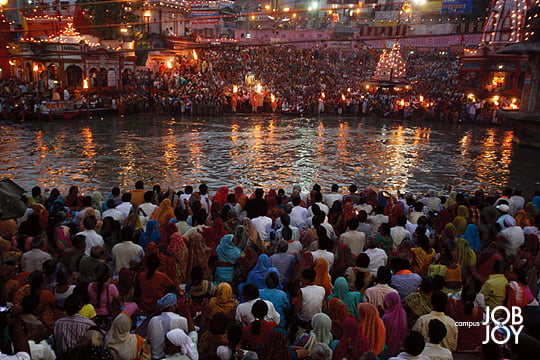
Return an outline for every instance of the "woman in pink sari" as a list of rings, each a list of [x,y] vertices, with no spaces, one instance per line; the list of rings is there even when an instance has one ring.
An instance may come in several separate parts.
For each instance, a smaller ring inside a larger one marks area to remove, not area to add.
[[[408,332],[407,321],[407,316],[405,311],[402,306],[400,297],[397,292],[393,292],[387,294],[384,298],[385,313],[382,319],[386,329],[386,344],[388,347],[388,356],[395,356],[399,353],[404,340]]]

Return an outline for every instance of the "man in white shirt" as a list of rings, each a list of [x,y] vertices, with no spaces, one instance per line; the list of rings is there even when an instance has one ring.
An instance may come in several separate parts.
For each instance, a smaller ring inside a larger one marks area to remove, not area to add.
[[[43,239],[39,236],[35,236],[32,240],[31,245],[32,249],[24,253],[21,258],[21,270],[24,272],[31,272],[37,270],[42,270],[42,266],[45,261],[52,259],[52,256],[48,253],[40,249],[43,244]]]
[[[80,226],[82,220],[85,215],[86,215],[87,211],[92,211],[95,215],[97,220],[100,221],[101,219],[101,212],[98,210],[93,208],[92,205],[92,197],[90,196],[84,196],[82,200],[82,202],[83,208],[78,212],[74,221],[77,225],[78,226]]]
[[[331,193],[327,194],[324,195],[324,203],[330,208],[332,207],[335,201],[342,201],[342,195],[338,193],[339,188],[337,184],[333,184],[331,187]]]
[[[112,255],[114,266],[115,274],[119,273],[121,269],[125,267],[128,268],[130,260],[135,256],[144,257],[144,251],[141,246],[132,242],[133,234],[133,229],[130,227],[124,227],[121,232],[122,242],[115,245],[112,249]]]
[[[393,241],[393,249],[396,250],[405,238],[411,239],[411,233],[406,229],[407,219],[406,215],[399,215],[397,221],[397,226],[391,228],[390,233],[391,237]]]
[[[151,202],[153,198],[154,193],[152,191],[148,191],[144,193],[144,202],[138,206],[137,213],[139,217],[140,223],[144,230],[146,230],[146,225],[158,207],[158,206]]]
[[[152,358],[155,359],[162,359],[165,355],[164,350],[165,340],[165,336],[170,330],[177,329],[182,329],[183,331],[188,332],[188,320],[185,318],[175,313],[177,300],[177,296],[172,293],[168,293],[157,302],[157,306],[161,313],[160,315],[151,318],[148,324],[147,334],[150,345]]]
[[[186,201],[189,202],[193,192],[193,187],[189,185],[186,185],[184,189],[184,193],[180,195],[179,200],[180,205],[184,210],[186,207]]]
[[[396,356],[388,359],[391,360],[432,360],[423,354],[425,346],[425,342],[421,334],[415,331],[411,331],[404,340],[403,347],[403,351]]]
[[[314,262],[319,258],[323,258],[327,260],[328,264],[329,271],[333,265],[335,256],[333,252],[327,250],[332,247],[331,246],[330,240],[326,234],[326,230],[321,226],[316,228],[318,239],[318,250],[311,252]]]
[[[368,268],[375,277],[380,266],[386,266],[388,256],[384,250],[377,247],[377,240],[373,237],[367,238],[367,245],[366,243],[367,248],[365,252],[369,257],[370,259],[369,267]]]
[[[107,217],[112,217],[114,221],[118,221],[121,225],[122,224],[124,217],[122,213],[116,209],[116,204],[114,199],[108,199],[106,203],[108,210],[104,211],[103,214],[103,220]]]
[[[313,284],[316,274],[314,269],[310,268],[302,269],[301,278],[301,282],[305,285],[298,290],[296,305],[296,313],[301,321],[309,323],[315,314],[322,312],[322,307],[325,296],[325,289],[321,286]]]
[[[362,232],[357,231],[358,226],[359,222],[358,218],[354,217],[348,221],[348,231],[340,235],[339,240],[340,243],[349,246],[353,255],[356,257],[364,250],[366,243],[366,235]]]
[[[259,216],[250,220],[257,231],[261,240],[268,243],[271,239],[270,235],[272,231],[272,219],[266,215],[268,208],[266,202],[261,202],[259,206]]]
[[[85,230],[76,234],[77,235],[84,235],[86,240],[86,244],[85,255],[90,256],[91,251],[92,247],[97,246],[104,246],[104,242],[102,236],[100,235],[94,230],[97,224],[97,219],[93,215],[89,215],[84,218],[83,223]]]
[[[123,194],[122,195],[122,203],[117,206],[116,209],[121,212],[123,216],[123,220],[126,218],[133,209],[133,207],[131,203],[131,193],[127,192]]]
[[[300,205],[301,201],[300,197],[296,196],[291,196],[291,200],[293,207],[290,214],[291,222],[291,226],[296,227],[302,231],[308,229],[307,221],[308,213],[307,209],[301,206]]]
[[[253,305],[257,300],[261,300],[259,297],[259,289],[253,284],[249,283],[242,287],[242,294],[246,302],[245,302],[237,306],[235,318],[238,324],[244,326],[248,325],[254,321],[255,319],[251,311]],[[264,319],[267,321],[272,321],[279,325],[280,322],[280,317],[279,313],[275,309],[273,303],[267,300],[264,300],[268,307],[268,312]]]
[[[377,206],[375,209],[375,215],[371,216],[368,217],[368,221],[367,222],[371,224],[372,235],[373,234],[378,234],[380,225],[384,223],[388,223],[390,218],[386,215],[384,215],[384,207],[382,206]]]
[[[318,192],[315,192],[314,199],[314,204],[317,204],[322,212],[324,212],[326,216],[328,215],[329,211],[329,207],[322,202],[323,198],[322,193]],[[308,212],[307,216],[310,217],[314,215],[311,206],[308,208]]]
[[[425,346],[424,350],[422,354],[427,357],[431,360],[453,360],[453,356],[451,351],[441,346],[440,343],[443,341],[447,334],[447,331],[445,326],[440,320],[436,319],[432,319],[428,325],[428,332],[429,342]]]

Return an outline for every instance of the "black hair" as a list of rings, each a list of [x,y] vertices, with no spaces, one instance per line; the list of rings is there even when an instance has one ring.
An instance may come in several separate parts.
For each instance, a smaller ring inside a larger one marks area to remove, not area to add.
[[[137,189],[144,189],[144,184],[142,180],[138,180],[137,182],[136,180],[135,187]]]
[[[503,259],[499,259],[495,261],[493,265],[493,273],[498,274],[504,274],[504,273],[506,270],[506,264]]]
[[[390,233],[391,228],[389,223],[383,223],[380,225],[381,235],[389,235]]]
[[[90,207],[92,204],[92,197],[87,195],[82,198],[82,203],[83,207]]]
[[[144,197],[144,201],[147,203],[151,202],[153,198],[154,194],[152,191],[146,191],[143,196]]]
[[[433,290],[433,286],[432,279],[429,277],[426,276],[422,278],[420,286],[420,291],[426,294],[428,294],[432,292]]]
[[[120,194],[120,188],[118,187],[114,187],[111,189],[111,193],[114,197],[118,197]]]
[[[359,213],[358,218],[361,223],[364,223],[367,219],[368,215],[367,217],[367,212],[363,210],[362,209]]]
[[[28,277],[28,282],[31,288],[30,293],[36,293],[39,291],[44,280],[44,275],[42,271],[40,270],[36,270],[32,272],[31,272]]]
[[[148,280],[152,278],[156,270],[159,268],[160,264],[160,260],[157,254],[153,253],[149,254],[146,260],[147,274],[147,278]]]
[[[435,291],[441,291],[444,287],[446,282],[443,276],[442,276],[438,274],[436,275],[434,275],[432,279],[432,290]]]
[[[41,193],[41,188],[38,186],[34,186],[31,190],[32,197],[34,197],[35,199],[35,197],[40,195]]]
[[[116,207],[116,203],[114,199],[109,199],[106,201],[106,205],[108,209],[114,209]]]
[[[367,268],[369,266],[370,260],[369,256],[365,253],[360,253],[357,257],[355,262],[357,267]]]
[[[353,217],[348,220],[348,224],[347,224],[349,229],[352,230],[356,230],[358,227],[360,223],[359,219],[357,217]]]
[[[428,327],[428,334],[429,342],[434,344],[438,344],[441,343],[446,336],[447,335],[447,331],[446,327],[440,320],[436,319],[433,319],[429,322]]]
[[[206,195],[206,194],[208,190],[208,186],[207,185],[203,183],[204,184],[199,185],[199,193],[202,195]]]
[[[185,221],[188,219],[189,215],[188,211],[179,206],[175,208],[174,211],[175,216],[178,221]]]
[[[236,201],[236,197],[234,193],[231,193],[227,195],[227,202],[230,203],[234,203]]]
[[[395,257],[390,261],[390,265],[391,269],[395,271],[396,273],[400,271],[410,269],[410,264],[409,260],[399,257]]]
[[[64,304],[64,308],[67,314],[70,315],[74,315],[79,312],[82,306],[82,302],[78,295],[73,294],[69,296],[65,300]]]
[[[195,215],[195,221],[197,225],[203,225],[206,223],[207,215],[206,211],[204,209],[200,209]]]
[[[448,302],[448,296],[444,293],[441,291],[436,291],[432,293],[431,300],[432,306],[434,311],[440,312],[444,312],[445,307]]]
[[[420,355],[424,349],[425,345],[425,341],[423,335],[416,331],[411,331],[407,336],[404,341],[403,347],[405,351],[411,355],[416,356]]]
[[[319,192],[320,190],[316,192],[315,191],[314,197],[314,201],[317,202],[322,202],[323,198],[323,197],[322,193]]]
[[[355,193],[356,192],[358,188],[357,187],[355,184],[351,184],[349,187],[349,191],[352,193]]]
[[[254,193],[255,193],[255,197],[261,199],[263,198],[264,194],[264,190],[260,188],[257,188]]]
[[[404,215],[399,215],[397,219],[397,225],[400,226],[404,227],[406,225],[407,221],[407,217]]]
[[[73,239],[72,240],[72,244],[74,248],[79,248],[86,239],[86,238],[84,235],[80,234],[79,235],[75,235]]]
[[[380,205],[378,205],[377,207],[376,205],[375,212],[377,214],[384,214],[384,210],[385,210],[384,206]]]
[[[328,237],[326,229],[322,226],[317,226],[316,231],[318,239],[318,248],[323,250],[332,251],[333,249],[333,244],[329,237]]]
[[[132,196],[130,192],[125,192],[127,193],[122,194],[121,200],[123,201],[121,202],[131,202],[132,198]]]
[[[299,206],[301,202],[301,200],[299,196],[293,196],[292,198],[291,196],[291,201],[294,206]]]
[[[390,284],[392,276],[392,274],[389,268],[385,266],[380,266],[377,271],[377,276],[376,276],[378,284]]]
[[[122,241],[132,241],[134,236],[134,228],[131,226],[125,226],[121,229],[120,233]]]
[[[236,348],[242,339],[242,326],[234,322],[227,329],[227,338],[229,343],[229,347],[233,350],[233,355],[234,353]],[[234,356],[233,359],[237,359]]]
[[[265,279],[265,283],[267,288],[270,289],[275,289],[279,284],[279,276],[274,271],[270,271],[267,275]]]
[[[331,192],[338,192],[339,188],[337,184],[332,184],[331,188]]]
[[[312,268],[306,268],[302,270],[301,276],[306,279],[309,280],[311,281],[309,282],[313,282],[315,281],[316,273],[314,269]]]
[[[422,234],[417,234],[417,241],[420,247],[425,250],[429,250],[430,248],[429,240],[427,236],[426,235],[421,233]]]
[[[249,283],[242,288],[242,294],[245,300],[249,301],[255,299],[259,298],[259,290],[256,285]]]
[[[259,335],[261,331],[261,320],[267,315],[268,311],[268,306],[265,301],[261,300],[257,300],[253,305],[251,309],[252,315],[253,315],[255,319],[252,323],[251,328],[251,333],[255,335]]]
[[[422,212],[424,205],[422,202],[417,201],[414,205],[414,211],[417,212]]]
[[[83,225],[85,229],[90,230],[94,230],[97,224],[97,221],[96,216],[92,215],[87,215],[83,220]]]
[[[22,311],[23,314],[33,314],[36,310],[38,307],[40,302],[40,298],[39,295],[35,294],[29,294],[23,298],[21,303]]]
[[[96,281],[96,288],[98,303],[98,307],[102,306],[101,305],[101,295],[104,291],[108,290],[104,287],[106,286],[108,281],[111,277],[111,273],[109,268],[105,263],[101,263],[98,267],[96,271],[98,275],[98,277]]]
[[[189,195],[192,194],[193,190],[193,187],[190,185],[186,185],[188,186],[185,186],[184,190],[185,194]]]

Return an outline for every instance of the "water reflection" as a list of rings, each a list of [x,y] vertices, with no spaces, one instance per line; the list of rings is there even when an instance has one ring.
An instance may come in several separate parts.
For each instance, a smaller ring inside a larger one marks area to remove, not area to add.
[[[186,184],[208,183],[213,190],[224,185],[231,187],[235,185],[291,188],[295,182],[308,189],[316,181],[326,189],[334,182],[345,188],[351,183],[378,188],[423,191],[450,183],[460,189],[472,191],[480,187],[490,191],[508,185],[521,187],[525,192],[532,191],[540,174],[537,166],[532,166],[540,151],[514,147],[512,130],[439,124],[403,123],[382,120],[285,118],[264,116],[252,119],[247,117],[196,119],[184,119],[154,116],[135,116],[131,117],[107,117],[103,120],[79,119],[70,122],[5,124],[0,127],[0,169],[4,176],[12,178],[28,190],[36,184],[46,188],[59,187],[64,193],[73,183],[86,193],[99,189],[107,193],[113,185],[129,190],[137,179],[143,179],[148,186],[158,183],[178,189]]]

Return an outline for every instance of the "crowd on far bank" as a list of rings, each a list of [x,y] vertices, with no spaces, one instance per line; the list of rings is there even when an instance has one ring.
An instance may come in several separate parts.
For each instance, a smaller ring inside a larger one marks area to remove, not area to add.
[[[119,94],[101,94],[92,87],[87,92],[79,88],[60,88],[53,80],[24,83],[17,79],[2,80],[0,110],[6,119],[18,119],[39,115],[42,100],[75,100],[82,106],[93,108],[108,107],[122,114],[141,113],[158,113],[190,116],[231,114],[236,113],[278,113],[310,116],[322,114],[350,116],[366,116],[425,119],[455,122],[464,121],[493,123],[496,106],[488,102],[468,99],[461,90],[458,59],[450,55],[441,56],[436,53],[404,53],[407,70],[403,84],[390,89],[366,83],[372,78],[378,61],[378,54],[367,50],[349,51],[330,49],[298,49],[286,46],[240,48],[200,49],[196,60],[192,57],[178,57],[174,64],[162,64],[155,70],[124,70],[121,75],[122,87],[127,90]]]
[[[85,194],[73,185],[65,195],[56,188],[46,192],[36,185],[22,200],[21,213],[14,214],[16,207],[3,208],[5,220],[0,221],[1,277],[0,305],[1,329],[0,356],[2,360],[104,359],[108,360],[187,359],[215,360],[246,359],[277,360],[299,359],[350,360],[386,359],[399,360],[451,360],[458,352],[477,353],[484,360],[527,359],[540,348],[538,316],[539,282],[540,190],[529,196],[511,188],[489,195],[480,189],[470,195],[447,186],[436,192],[394,194],[352,184],[343,192],[336,183],[324,190],[317,183],[306,193],[297,184],[290,189],[256,189],[246,194],[241,186],[231,189],[222,187],[213,192],[204,184],[177,189],[147,188],[141,180],[131,189],[112,188],[108,195],[97,191]],[[523,314],[523,318],[522,331],[507,334],[496,318],[510,312]],[[493,327],[495,341],[485,333]],[[498,312],[484,320],[497,307]]]

